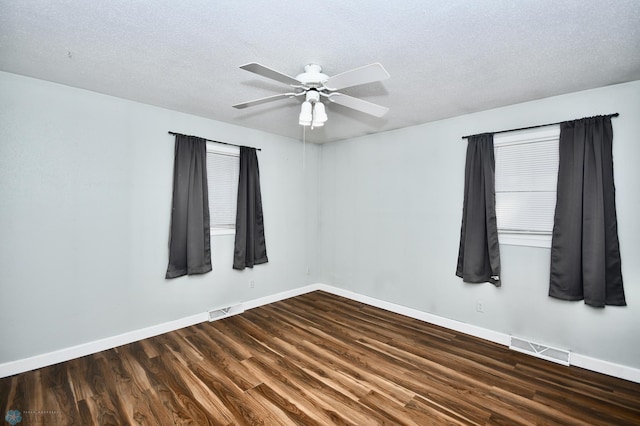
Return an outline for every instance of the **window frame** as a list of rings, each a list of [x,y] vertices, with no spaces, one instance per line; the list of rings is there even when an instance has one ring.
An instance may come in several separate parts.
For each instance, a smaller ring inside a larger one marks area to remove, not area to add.
[[[538,128],[509,132],[494,135],[494,156],[496,153],[496,149],[502,146],[507,146],[517,144],[528,144],[555,140],[559,145],[560,125],[555,125],[542,128]],[[551,248],[553,227],[548,231],[540,232],[511,230],[506,231],[498,229],[498,239],[500,245],[524,246],[528,247]],[[498,215],[497,200],[496,202],[496,215]],[[552,209],[555,215],[555,202]]]
[[[207,155],[212,154],[225,155],[238,158],[238,164],[239,160],[240,151],[239,147],[228,145],[216,143],[217,142],[207,141],[206,144],[206,151]],[[235,226],[232,228],[217,228],[210,225],[210,236],[231,235],[235,235]],[[211,186],[211,182],[207,181],[208,188],[212,187]],[[238,177],[236,175],[236,180]],[[237,192],[236,195],[237,198]]]

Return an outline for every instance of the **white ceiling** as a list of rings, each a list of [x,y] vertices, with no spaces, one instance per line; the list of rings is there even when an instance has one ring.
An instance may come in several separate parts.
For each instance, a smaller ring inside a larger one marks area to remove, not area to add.
[[[287,91],[287,86],[237,68],[244,63],[257,62],[295,77],[307,63],[320,63],[328,76],[375,62],[381,62],[392,76],[389,80],[346,89],[341,92],[389,107],[391,111],[380,120],[335,104],[327,106],[329,120],[324,128],[307,131],[307,141],[320,143],[345,139],[550,96],[640,79],[640,0],[404,0],[400,1],[206,0],[0,0],[0,70],[34,77],[298,139],[303,135],[297,120],[300,100],[288,99],[243,110],[232,109],[232,104]]]

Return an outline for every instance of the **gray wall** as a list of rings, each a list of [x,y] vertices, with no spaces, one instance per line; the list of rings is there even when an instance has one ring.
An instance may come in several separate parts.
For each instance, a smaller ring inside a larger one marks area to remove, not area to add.
[[[0,363],[53,351],[204,312],[209,309],[270,295],[317,281],[317,206],[319,146],[306,145],[306,169],[302,170],[302,147],[298,141],[17,75],[0,73],[0,317]],[[233,236],[212,237],[213,273],[165,281],[173,167],[173,137],[166,132],[171,130],[264,149],[259,154],[269,263],[240,272],[232,270]],[[255,289],[249,289],[249,280],[255,280]]]
[[[325,145],[321,150],[320,215],[320,266],[323,282],[366,295],[448,318],[570,350],[592,357],[640,369],[640,224],[638,220],[640,208],[640,81],[526,103],[437,122]],[[560,301],[547,297],[550,249],[502,246],[502,288],[488,284],[465,284],[455,275],[461,218],[466,143],[461,136],[480,132],[521,127],[619,111],[620,117],[614,119],[614,162],[619,234],[628,307],[591,308],[580,302]],[[476,312],[476,300],[484,301],[484,313]]]
[[[640,368],[640,339],[636,330],[640,322],[640,225],[636,219],[640,205],[640,169],[635,165],[640,155],[640,82],[566,95],[322,146],[307,145],[306,169],[302,170],[302,147],[298,141],[34,79],[0,72],[0,296],[0,364],[186,317],[213,308],[262,297],[317,281],[482,327],[573,350],[584,355]],[[629,307],[594,309],[581,304],[557,301],[547,297],[549,249],[502,246],[503,287],[464,284],[454,275],[460,226],[465,148],[461,135],[616,112],[622,115],[614,120],[614,157],[622,264]],[[168,129],[264,149],[259,153],[270,264],[241,272],[231,270],[233,236],[212,238],[213,273],[165,281],[174,143]],[[476,300],[484,301],[485,313],[475,312]]]

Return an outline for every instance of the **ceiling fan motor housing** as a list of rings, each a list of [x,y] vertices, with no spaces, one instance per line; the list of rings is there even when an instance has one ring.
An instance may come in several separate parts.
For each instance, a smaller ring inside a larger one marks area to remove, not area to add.
[[[322,70],[321,66],[314,64],[309,64],[305,66],[305,72],[296,76],[296,80],[300,81],[304,85],[311,88],[317,88],[322,86],[329,78],[329,76],[321,72]]]

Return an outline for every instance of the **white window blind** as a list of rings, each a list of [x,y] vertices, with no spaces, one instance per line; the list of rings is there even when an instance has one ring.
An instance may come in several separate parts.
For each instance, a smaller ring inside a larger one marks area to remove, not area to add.
[[[218,234],[233,233],[235,229],[237,194],[239,171],[239,149],[235,147],[220,146],[212,143],[207,143],[207,172],[210,220],[210,226],[212,234]]]
[[[497,224],[501,243],[550,247],[555,210],[559,153],[558,155],[559,125],[536,129],[494,135],[496,208]]]

